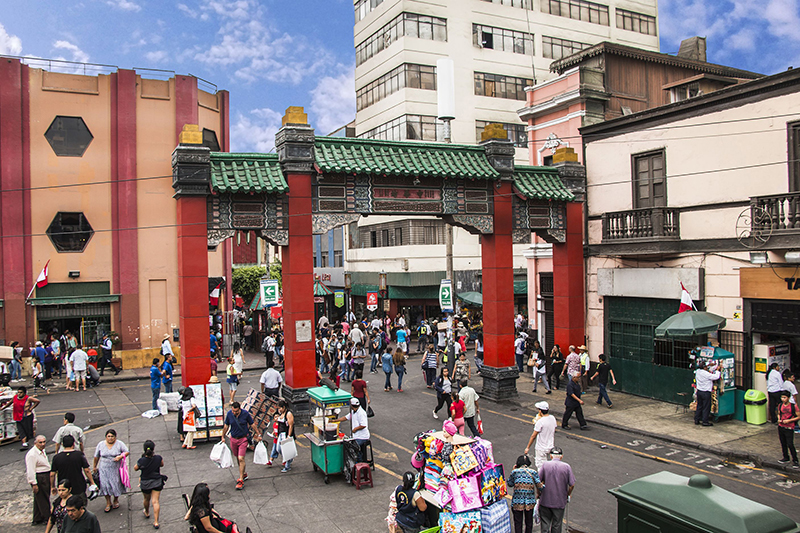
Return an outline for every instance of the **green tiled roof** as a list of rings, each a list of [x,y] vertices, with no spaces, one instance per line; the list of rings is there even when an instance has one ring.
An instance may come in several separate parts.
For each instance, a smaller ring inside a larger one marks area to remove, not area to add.
[[[314,284],[314,296],[326,296],[334,294],[334,291],[318,280],[316,280]]]
[[[323,173],[357,174],[362,175],[376,174],[385,175],[431,177],[462,179],[499,179],[500,175],[489,163],[482,148],[473,146],[430,143],[382,141],[347,138],[317,137],[315,147],[317,165]]]
[[[281,171],[277,154],[237,153],[231,153],[213,152],[211,156],[211,187],[214,192],[227,193],[282,193],[288,191],[288,186]]]
[[[517,165],[513,176],[514,184],[518,192],[528,199],[540,200],[573,201],[576,197],[565,187],[556,170],[549,167],[543,167],[525,166]]]

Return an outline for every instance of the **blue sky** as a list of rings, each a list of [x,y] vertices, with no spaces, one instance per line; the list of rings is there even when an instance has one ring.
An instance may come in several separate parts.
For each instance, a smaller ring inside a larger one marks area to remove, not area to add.
[[[185,0],[178,2],[163,0],[27,0],[23,2],[7,0],[0,15],[0,54],[29,56],[113,65],[123,68],[144,67],[194,74],[230,91],[232,151],[271,150],[283,111],[290,105],[304,106],[318,134],[326,134],[350,121],[355,115],[353,27],[353,0]],[[659,27],[662,52],[675,53],[681,39],[697,35],[708,37],[708,61],[768,74],[779,72],[792,65],[800,69],[800,0],[660,0],[659,5]]]

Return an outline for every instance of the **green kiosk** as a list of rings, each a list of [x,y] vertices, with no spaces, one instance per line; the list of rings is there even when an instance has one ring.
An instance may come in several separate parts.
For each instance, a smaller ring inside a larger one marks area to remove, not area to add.
[[[330,474],[344,473],[344,443],[345,435],[339,431],[339,423],[333,421],[338,417],[334,411],[338,409],[347,414],[349,408],[350,394],[339,389],[335,390],[324,385],[318,387],[310,388],[308,392],[310,403],[316,410],[311,419],[313,433],[305,433],[304,435],[310,442],[313,470],[317,471],[321,470],[325,474],[324,481],[328,485]]]
[[[712,413],[717,419],[727,416],[733,416],[735,412],[736,399],[735,370],[735,355],[731,352],[725,350],[721,348],[712,346],[703,346],[698,349],[697,362],[704,361],[712,361],[717,363],[721,376],[719,380],[715,383],[713,395],[716,401],[712,400]]]

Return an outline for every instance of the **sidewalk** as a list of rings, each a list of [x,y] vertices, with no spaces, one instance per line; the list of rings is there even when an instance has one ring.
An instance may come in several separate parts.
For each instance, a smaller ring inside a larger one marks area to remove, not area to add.
[[[694,425],[694,412],[681,406],[619,392],[609,391],[614,408],[608,408],[605,403],[601,405],[595,404],[599,389],[594,385],[584,395],[584,415],[588,423],[624,430],[633,434],[656,438],[726,457],[730,460],[747,461],[758,465],[796,473],[791,467],[777,463],[780,453],[776,427],[772,424],[756,425],[737,420],[725,420],[715,423],[712,428]],[[563,388],[545,396],[543,385],[538,387],[539,393],[531,393],[533,380],[528,374],[518,380],[517,387],[521,397],[532,397],[534,403],[544,399],[551,404],[551,412],[559,417],[563,416],[565,392]]]

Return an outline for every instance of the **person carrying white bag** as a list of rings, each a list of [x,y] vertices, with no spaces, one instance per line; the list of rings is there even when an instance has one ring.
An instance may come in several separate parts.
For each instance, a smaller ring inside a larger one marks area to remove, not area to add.
[[[244,482],[247,478],[245,458],[248,445],[248,435],[250,426],[255,422],[247,410],[242,409],[239,402],[233,402],[230,410],[225,417],[221,441],[224,445],[226,433],[230,430],[230,440],[232,453],[236,456],[239,467],[240,476],[236,484],[236,490],[243,490]]]
[[[228,446],[223,441],[218,443],[213,447],[210,455],[210,459],[217,464],[219,468],[228,468],[232,467],[232,459],[231,452]]]
[[[297,451],[296,444],[294,440],[295,435],[294,430],[294,416],[288,407],[288,403],[283,399],[278,401],[278,411],[275,416],[277,427],[278,438],[273,447],[271,458],[276,459],[280,451],[283,458],[283,467],[281,472],[288,472],[291,468],[291,464],[293,460],[297,455]]]

